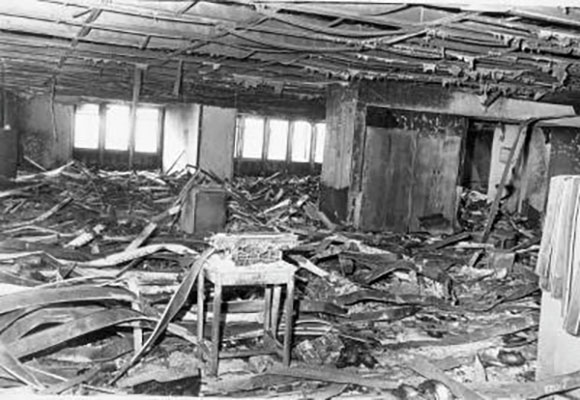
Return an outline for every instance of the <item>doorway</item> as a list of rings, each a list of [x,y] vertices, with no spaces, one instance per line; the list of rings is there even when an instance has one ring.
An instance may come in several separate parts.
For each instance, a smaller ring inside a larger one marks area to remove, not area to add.
[[[480,121],[471,120],[469,123],[466,136],[465,148],[463,160],[463,168],[460,183],[465,188],[478,191],[484,194],[488,192],[494,135],[494,134],[498,122]]]

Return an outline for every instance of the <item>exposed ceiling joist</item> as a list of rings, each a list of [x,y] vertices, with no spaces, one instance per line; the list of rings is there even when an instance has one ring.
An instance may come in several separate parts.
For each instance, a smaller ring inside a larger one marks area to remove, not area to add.
[[[327,85],[356,80],[403,80],[435,83],[481,94],[493,92],[509,97],[533,99],[548,93],[580,90],[580,10],[574,8],[478,7],[425,4],[393,4],[377,1],[362,5],[358,2],[228,0],[147,1],[131,0],[20,0],[16,2],[0,2],[0,54],[6,69],[6,86],[12,90],[32,93],[58,91],[98,96],[132,97],[129,82],[135,63],[148,65],[143,82],[143,98],[165,101],[191,99],[190,91],[200,98],[222,102],[226,96],[245,96],[258,102],[286,102],[292,99],[323,99]]]

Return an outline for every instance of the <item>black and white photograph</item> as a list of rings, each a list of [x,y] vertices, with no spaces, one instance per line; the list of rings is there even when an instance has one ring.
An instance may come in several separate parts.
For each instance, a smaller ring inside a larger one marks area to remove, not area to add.
[[[0,0],[0,399],[51,400],[263,399],[267,400],[580,400],[580,0],[541,2],[537,0],[416,1],[352,0]]]

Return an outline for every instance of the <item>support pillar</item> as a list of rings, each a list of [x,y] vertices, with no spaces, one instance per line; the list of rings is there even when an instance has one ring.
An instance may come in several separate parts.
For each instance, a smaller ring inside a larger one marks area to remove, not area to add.
[[[344,221],[356,224],[356,205],[361,182],[364,146],[364,138],[366,126],[366,105],[359,101],[359,89],[357,84],[346,87],[339,85],[329,87],[327,94],[326,115],[327,129],[321,177],[321,192],[320,209],[331,219],[336,222]]]

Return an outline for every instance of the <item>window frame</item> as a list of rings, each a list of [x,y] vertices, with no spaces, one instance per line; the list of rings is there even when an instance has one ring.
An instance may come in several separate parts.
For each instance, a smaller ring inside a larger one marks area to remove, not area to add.
[[[327,135],[327,126],[325,122],[317,122],[313,124],[313,129],[314,129],[312,137],[311,155],[311,159],[314,164],[322,164],[324,160],[325,144],[326,139]],[[320,139],[319,130],[318,125],[324,125],[324,132],[322,144],[321,143],[322,149],[321,160],[317,161],[316,157],[317,153],[318,143]]]
[[[304,164],[307,163],[312,163],[312,139],[314,131],[314,125],[311,121],[303,119],[293,120],[292,123],[294,129],[292,131],[292,150],[290,155],[287,162]],[[294,150],[296,127],[297,123],[305,123],[309,129],[309,137],[305,138],[306,140],[303,141],[305,146],[308,146],[307,150],[308,156],[307,154],[306,160],[294,160]]]
[[[74,106],[73,125],[72,123],[73,132],[72,143],[73,149],[84,151],[98,151],[100,146],[100,105],[95,103],[90,103],[84,102],[86,103],[80,103]],[[85,105],[93,105],[97,106],[97,117],[99,121],[99,125],[97,128],[97,136],[96,147],[80,147],[76,145],[77,137],[77,117],[79,113],[80,108]]]
[[[236,160],[240,161],[261,162],[293,164],[309,164],[314,165],[323,163],[315,161],[316,151],[316,143],[318,136],[316,125],[321,123],[326,125],[326,120],[316,120],[305,118],[290,118],[277,115],[262,115],[247,113],[238,113],[236,118],[235,139],[235,147],[234,156]],[[264,122],[262,136],[262,141],[261,158],[252,158],[243,156],[243,149],[245,130],[245,118],[261,118]],[[272,132],[270,125],[270,120],[280,120],[287,121],[288,125],[286,149],[285,159],[268,159],[268,153],[269,144],[272,139]],[[295,124],[298,122],[306,122],[310,125],[309,153],[308,160],[304,161],[292,161],[292,146],[294,139]]]
[[[142,105],[144,106],[137,107],[137,111],[136,115],[138,115],[139,108],[144,109],[154,109],[157,111],[156,120],[156,147],[154,152],[146,151],[141,151],[137,150],[137,131],[137,122],[136,120],[135,135],[135,139],[134,148],[135,154],[152,155],[157,154],[161,154],[162,138],[163,129],[164,107],[158,106]]]
[[[97,162],[99,166],[106,167],[105,156],[111,154],[120,154],[127,155],[127,164],[131,146],[130,138],[127,148],[122,150],[106,148],[107,108],[113,105],[131,106],[131,102],[105,101],[94,102],[86,101],[76,103],[74,108],[72,136],[73,136],[72,147],[73,153],[78,151],[78,154],[98,154]],[[76,124],[76,117],[78,109],[85,104],[98,105],[99,124],[98,129],[98,148],[85,148],[75,146]],[[156,164],[161,165],[163,150],[165,109],[165,105],[145,103],[140,105],[136,108],[158,109],[156,132],[156,152],[145,152],[136,150],[137,133],[135,133],[136,140],[133,144],[133,151],[141,157],[154,157],[157,159]]]
[[[288,150],[288,139],[290,135],[291,124],[288,119],[280,118],[272,118],[268,117],[266,121],[267,141],[264,145],[264,151],[265,153],[263,159],[269,162],[284,162],[287,160]],[[284,150],[284,158],[269,158],[269,152],[273,134],[274,134],[271,125],[272,120],[277,121],[283,121],[286,125],[286,138]]]
[[[131,144],[130,138],[131,110],[130,105],[125,104],[113,103],[106,103],[105,106],[105,134],[103,151],[110,153],[122,153],[129,152]],[[121,149],[119,148],[115,148],[107,147],[107,143],[109,123],[110,111],[114,108],[121,107],[126,109],[127,114],[126,116],[127,120],[123,122],[127,122],[126,143],[123,144],[127,146]]]
[[[235,158],[251,161],[264,160],[265,144],[266,140],[267,122],[267,117],[252,115],[248,115],[240,118],[240,122],[239,127],[236,121],[236,143],[239,143],[239,148],[236,149],[237,153]],[[261,135],[262,135],[262,147],[258,157],[250,157],[244,156],[244,141],[246,133],[246,129],[245,118],[261,119],[263,123]],[[240,139],[238,142],[238,134]]]

